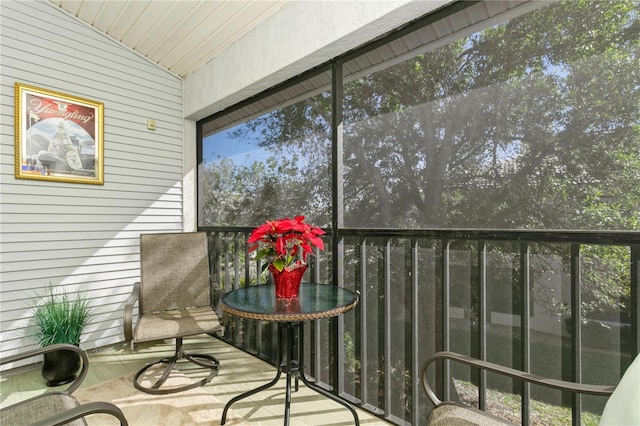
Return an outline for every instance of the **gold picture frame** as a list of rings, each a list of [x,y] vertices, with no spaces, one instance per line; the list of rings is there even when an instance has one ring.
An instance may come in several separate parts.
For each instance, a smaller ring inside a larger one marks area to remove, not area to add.
[[[104,107],[102,103],[58,92],[15,82],[15,178],[102,185],[104,181],[103,165],[104,161],[103,131],[104,121]]]

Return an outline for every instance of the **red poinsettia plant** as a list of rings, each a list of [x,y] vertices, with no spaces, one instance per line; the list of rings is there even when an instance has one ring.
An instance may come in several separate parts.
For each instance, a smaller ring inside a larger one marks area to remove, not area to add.
[[[268,220],[263,224],[255,228],[250,235],[247,241],[250,245],[249,252],[257,250],[256,259],[266,258],[278,271],[287,270],[291,271],[306,264],[307,254],[313,254],[313,246],[324,251],[324,245],[320,236],[326,233],[322,229],[310,225],[305,222],[305,216],[297,216],[293,219],[287,218],[272,220]]]

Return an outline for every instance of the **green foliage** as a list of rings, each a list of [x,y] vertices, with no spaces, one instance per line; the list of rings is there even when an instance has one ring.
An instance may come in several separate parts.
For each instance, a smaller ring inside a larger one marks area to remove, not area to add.
[[[428,49],[412,58],[343,83],[343,136],[342,171],[345,226],[423,228],[637,230],[640,219],[637,202],[640,197],[640,106],[639,3],[631,1],[607,1],[574,0],[554,2],[435,49]],[[231,138],[266,150],[267,160],[256,160],[252,166],[234,164],[228,159],[207,166],[204,176],[205,223],[212,225],[243,225],[304,210],[313,222],[324,224],[331,198],[330,93],[322,93],[251,119],[231,132]]]
[[[590,319],[616,321],[631,321],[631,278],[630,274],[631,254],[628,248],[615,246],[594,246],[588,245],[582,247],[581,255],[582,287],[582,302],[583,316]]]
[[[53,288],[49,288],[49,292],[43,299],[43,301],[37,304],[34,309],[34,313],[35,331],[33,337],[41,347],[62,343],[75,344],[79,344],[82,331],[89,322],[92,316],[90,310],[90,305],[88,300],[81,300],[78,295],[74,300],[66,291],[55,295]]]
[[[331,176],[331,93],[317,94],[262,115],[238,126],[231,138],[266,150],[267,160],[256,160],[252,166],[236,165],[229,158],[207,166],[203,174],[205,224],[246,226],[267,218],[304,210],[314,222],[324,224],[332,201],[332,177],[343,185],[338,207],[346,228],[441,228],[637,231],[640,227],[640,52],[640,2],[624,0],[608,1],[574,0],[548,3],[447,44],[425,49],[414,57],[342,82],[342,139],[339,175]],[[621,272],[628,263],[627,255],[606,249],[596,252],[589,248],[584,254],[585,270],[583,284],[585,313],[611,311],[628,303],[628,276]]]

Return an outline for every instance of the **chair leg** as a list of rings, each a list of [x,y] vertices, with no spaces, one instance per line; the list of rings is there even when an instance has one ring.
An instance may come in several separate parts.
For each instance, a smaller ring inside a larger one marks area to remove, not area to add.
[[[175,393],[202,386],[209,382],[217,375],[219,368],[219,361],[213,356],[202,354],[189,354],[183,351],[183,338],[176,338],[176,350],[173,356],[161,359],[153,363],[147,365],[135,374],[134,379],[134,387],[139,390],[146,393],[161,395]],[[187,385],[168,388],[161,388],[168,378],[175,365],[180,359],[184,359],[199,366],[210,370],[209,375],[200,381]],[[148,369],[159,364],[166,364],[165,369],[159,379],[150,387],[143,386],[140,382],[141,377]]]

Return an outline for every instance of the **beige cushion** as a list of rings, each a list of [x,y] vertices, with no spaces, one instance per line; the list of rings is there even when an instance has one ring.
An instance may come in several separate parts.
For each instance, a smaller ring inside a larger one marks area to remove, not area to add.
[[[141,342],[188,336],[201,333],[218,331],[222,329],[218,316],[211,306],[204,306],[177,310],[173,310],[156,313],[142,315],[136,325],[135,342]]]
[[[497,418],[489,414],[474,408],[450,402],[444,402],[432,410],[429,415],[427,421],[427,425],[432,426],[502,426],[506,425],[513,426],[512,424]]]
[[[608,400],[605,406],[600,422],[600,426],[615,426],[640,425],[640,356],[639,354],[627,369],[613,393]]]
[[[59,393],[50,393],[4,408],[0,412],[0,425],[23,426],[27,426],[57,414],[74,408],[79,405],[75,398],[67,394]],[[67,424],[74,426],[86,426],[84,419],[79,419]]]

